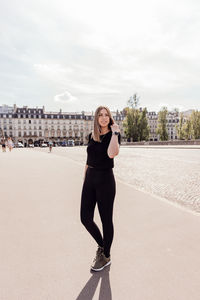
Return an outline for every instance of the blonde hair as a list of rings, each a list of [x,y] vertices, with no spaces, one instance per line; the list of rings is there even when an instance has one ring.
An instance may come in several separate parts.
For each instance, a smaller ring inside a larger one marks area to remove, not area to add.
[[[102,109],[106,109],[107,112],[109,117],[110,121],[108,125],[108,127],[111,131],[111,125],[114,124],[114,120],[108,107],[104,106],[99,106],[96,110],[95,112],[94,119],[93,127],[92,136],[94,140],[100,142],[101,126],[99,124],[99,120],[98,122],[99,116],[99,114]]]

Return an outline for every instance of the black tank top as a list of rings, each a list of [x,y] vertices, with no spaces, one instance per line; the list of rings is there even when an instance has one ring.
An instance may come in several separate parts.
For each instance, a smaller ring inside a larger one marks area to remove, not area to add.
[[[94,141],[92,137],[91,138],[92,133],[89,134],[89,139],[87,149],[87,160],[86,164],[95,168],[100,169],[106,169],[113,168],[114,166],[114,159],[109,157],[107,153],[107,151],[112,135],[112,131],[110,131],[104,135],[100,135],[100,138],[101,142],[98,142]],[[118,137],[118,141],[120,145],[121,139],[121,137],[119,133]]]

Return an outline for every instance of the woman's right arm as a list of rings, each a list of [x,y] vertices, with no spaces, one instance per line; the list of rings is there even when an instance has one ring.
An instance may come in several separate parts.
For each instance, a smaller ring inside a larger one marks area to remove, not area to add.
[[[86,170],[87,172],[88,165],[86,163],[84,175],[84,179],[85,181]]]

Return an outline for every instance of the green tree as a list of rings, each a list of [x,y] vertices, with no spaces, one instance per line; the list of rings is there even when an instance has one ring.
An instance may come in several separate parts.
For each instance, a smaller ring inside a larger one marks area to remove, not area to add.
[[[177,132],[178,134],[178,138],[181,140],[185,139],[184,138],[184,118],[183,113],[180,113],[180,116],[179,123],[180,124],[176,125]]]
[[[158,116],[158,126],[156,132],[160,135],[160,139],[163,141],[168,140],[167,123],[167,116],[168,112],[167,107],[164,107],[159,111]]]
[[[150,129],[149,129],[147,117],[147,109],[145,108],[141,111],[140,111],[139,128],[139,139],[140,141],[144,140],[148,140],[149,138]]]
[[[188,140],[191,138],[192,134],[192,126],[190,118],[189,119],[188,118],[183,126],[183,131],[184,137],[187,141]]]
[[[200,113],[197,109],[196,111],[193,111],[190,117],[192,128],[192,137],[195,139],[199,139],[200,137]]]
[[[149,132],[148,123],[146,116],[147,111],[146,108],[142,110],[137,108],[139,103],[139,97],[135,94],[129,98],[128,103],[128,107],[124,109],[126,117],[124,121],[123,126],[125,127],[124,131],[127,138],[132,140],[135,141],[147,140],[149,136]]]
[[[126,109],[125,107],[125,113],[126,111],[125,115],[126,115],[125,119],[123,123],[124,128],[125,126],[124,132],[127,138],[130,139],[133,135],[133,126],[134,122],[133,119],[134,121],[133,113],[132,108],[131,110],[128,106]]]

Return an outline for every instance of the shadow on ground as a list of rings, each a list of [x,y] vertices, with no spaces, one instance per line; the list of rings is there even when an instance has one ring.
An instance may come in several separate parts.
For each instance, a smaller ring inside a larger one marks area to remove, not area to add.
[[[76,300],[92,300],[95,294],[98,284],[101,278],[101,282],[99,296],[99,300],[112,300],[112,295],[111,291],[110,280],[109,276],[110,266],[107,267],[107,268],[102,271],[98,272],[95,272],[91,271],[92,276],[90,278],[85,285],[78,296],[77,296]]]

